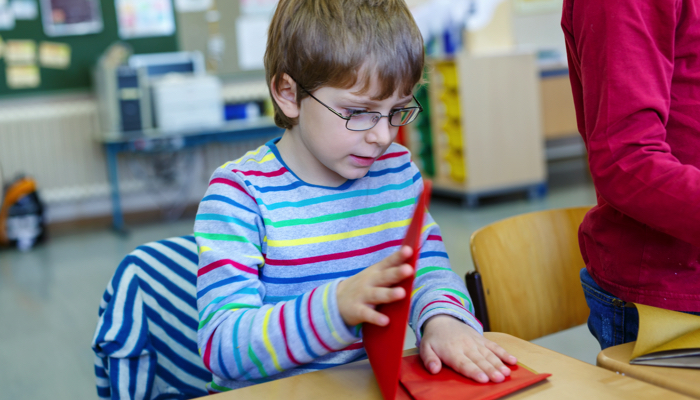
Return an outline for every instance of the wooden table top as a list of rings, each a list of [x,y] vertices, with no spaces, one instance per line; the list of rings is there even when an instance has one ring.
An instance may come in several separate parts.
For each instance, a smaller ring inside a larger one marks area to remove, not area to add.
[[[659,386],[700,399],[700,369],[676,368],[635,365],[629,364],[634,347],[636,342],[629,342],[621,345],[610,347],[600,352],[597,358],[597,364],[601,367]]]
[[[484,335],[499,344],[526,366],[538,372],[551,373],[551,378],[510,395],[507,399],[562,399],[566,398],[597,399],[641,399],[666,400],[688,398],[681,394],[635,379],[594,366],[506,334],[489,332]],[[287,378],[206,397],[213,400],[249,400],[270,399],[299,400],[317,399],[348,400],[383,400],[368,361],[364,360],[337,367]],[[407,353],[416,354],[414,348]]]

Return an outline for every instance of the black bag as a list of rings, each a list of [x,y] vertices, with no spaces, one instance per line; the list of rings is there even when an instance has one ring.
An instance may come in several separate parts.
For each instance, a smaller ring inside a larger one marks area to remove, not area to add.
[[[27,177],[19,177],[4,187],[2,205],[0,209],[0,246],[9,246],[16,247],[23,251],[29,250],[35,244],[44,240],[46,236],[43,205],[37,193],[35,180]]]

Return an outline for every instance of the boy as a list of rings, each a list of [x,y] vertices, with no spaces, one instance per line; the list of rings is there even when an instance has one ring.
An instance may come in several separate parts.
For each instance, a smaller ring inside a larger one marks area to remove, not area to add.
[[[275,109],[275,123],[286,129],[283,136],[216,170],[199,208],[194,231],[201,252],[197,286],[200,317],[198,340],[204,364],[215,374],[209,389],[216,392],[343,364],[366,356],[360,340],[360,323],[389,324],[388,318],[374,310],[375,305],[411,296],[410,323],[419,340],[421,357],[430,372],[437,373],[443,362],[479,382],[502,381],[510,372],[500,360],[515,364],[515,359],[494,343],[483,338],[480,324],[471,313],[471,304],[462,280],[451,271],[437,224],[427,215],[413,293],[390,287],[415,272],[405,262],[413,250],[400,245],[411,218],[416,198],[422,190],[422,179],[405,148],[392,143],[400,126],[412,122],[422,109],[410,93],[423,74],[423,40],[403,0],[281,0],[271,23],[265,59],[266,74]]]

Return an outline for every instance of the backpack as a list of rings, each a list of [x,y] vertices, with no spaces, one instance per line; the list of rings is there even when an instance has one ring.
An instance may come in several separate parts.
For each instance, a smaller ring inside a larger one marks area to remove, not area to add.
[[[9,246],[16,247],[23,251],[29,250],[35,244],[44,240],[46,235],[44,216],[44,208],[36,189],[36,183],[32,178],[20,176],[4,188],[0,210],[0,246]]]

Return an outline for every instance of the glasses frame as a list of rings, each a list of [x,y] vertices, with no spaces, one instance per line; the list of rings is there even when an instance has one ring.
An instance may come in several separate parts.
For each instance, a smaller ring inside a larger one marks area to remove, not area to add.
[[[297,82],[295,81],[298,86],[303,90],[311,97],[330,111],[340,118],[346,121],[345,128],[351,131],[365,131],[375,127],[383,117],[387,117],[390,125],[396,127],[405,126],[415,121],[417,117],[424,109],[413,93],[412,97],[418,106],[416,107],[406,107],[391,111],[388,115],[384,115],[377,111],[364,111],[354,112],[349,116],[345,116],[335,110],[321,101]],[[371,114],[379,115],[379,117],[373,125],[365,129],[352,129],[347,126],[354,115]],[[414,109],[418,109],[418,113],[412,121],[402,125],[394,125],[391,121],[393,115],[399,112]]]

